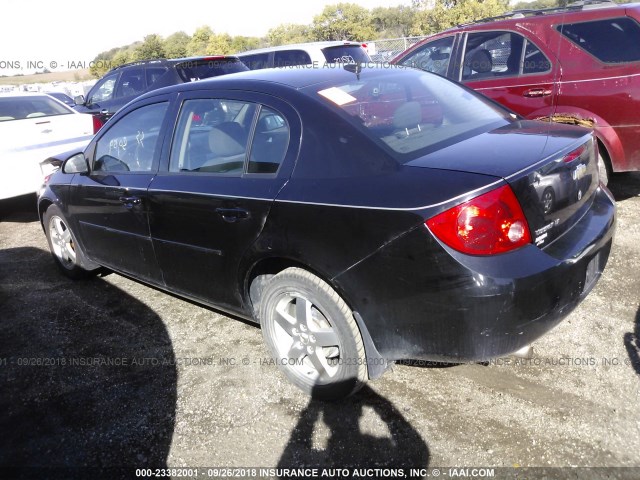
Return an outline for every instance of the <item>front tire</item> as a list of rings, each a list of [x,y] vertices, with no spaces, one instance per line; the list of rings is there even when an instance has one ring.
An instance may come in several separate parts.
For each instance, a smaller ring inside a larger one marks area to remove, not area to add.
[[[351,311],[342,298],[326,283],[308,271],[298,268],[288,268],[273,277],[264,289],[261,299],[259,313],[264,340],[279,367],[292,383],[313,397],[328,400],[343,398],[354,393],[363,386],[367,378],[367,365],[362,337]]]
[[[63,274],[75,280],[85,278],[95,273],[97,269],[88,270],[82,266],[88,264],[76,239],[61,211],[56,205],[51,205],[46,210],[43,217],[43,223],[49,247],[56,264]]]

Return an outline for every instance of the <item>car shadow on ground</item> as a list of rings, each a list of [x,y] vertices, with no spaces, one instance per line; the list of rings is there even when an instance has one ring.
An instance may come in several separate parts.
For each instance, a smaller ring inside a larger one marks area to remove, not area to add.
[[[640,195],[640,172],[625,172],[612,175],[608,185],[609,190],[612,192],[616,201],[622,201]]]
[[[27,478],[54,478],[56,472],[83,475],[76,467],[125,467],[132,477],[135,468],[166,468],[174,427],[177,391],[177,372],[172,344],[166,329],[158,315],[141,302],[100,278],[78,282],[69,281],[57,270],[49,253],[36,247],[0,249],[0,448],[0,469],[4,472],[27,468]],[[61,469],[41,471],[37,467]],[[92,469],[91,478],[97,477]]]
[[[425,441],[392,403],[366,385],[358,393],[343,400],[330,402],[312,399],[302,412],[276,468],[285,469],[305,467],[325,469],[356,468],[425,468],[429,462],[429,450]],[[389,432],[388,436],[380,437],[367,433],[367,426],[372,422],[383,423]]]
[[[635,316],[635,327],[633,333],[629,332],[624,335],[624,343],[626,348],[632,365],[638,375],[640,375],[640,306]]]
[[[0,221],[7,221],[19,223],[26,223],[36,221],[38,220],[37,207],[37,199],[35,194],[30,194],[3,200],[0,200]]]

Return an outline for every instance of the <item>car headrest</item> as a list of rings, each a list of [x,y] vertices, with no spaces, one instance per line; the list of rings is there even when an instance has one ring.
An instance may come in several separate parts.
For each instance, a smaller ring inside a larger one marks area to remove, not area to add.
[[[229,156],[241,154],[246,150],[246,136],[244,130],[241,125],[235,122],[224,122],[212,128],[209,134],[209,147],[215,156]]]
[[[413,128],[422,122],[422,112],[420,103],[416,101],[410,101],[399,106],[394,113],[393,118],[393,124],[396,129],[400,129]]]
[[[478,73],[487,73],[491,71],[493,66],[492,63],[491,55],[488,50],[484,49],[475,51],[468,61],[468,66],[474,71]]]

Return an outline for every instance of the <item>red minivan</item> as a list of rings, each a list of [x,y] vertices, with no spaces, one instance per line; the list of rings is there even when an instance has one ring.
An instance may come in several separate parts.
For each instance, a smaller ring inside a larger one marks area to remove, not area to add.
[[[515,11],[496,18],[456,27],[430,37],[410,48],[394,59],[391,63],[419,68],[459,81],[504,105],[526,118],[573,124],[593,128],[598,139],[601,161],[601,176],[605,184],[611,172],[640,170],[640,4],[617,5],[613,3],[586,3],[581,5],[550,9]]]

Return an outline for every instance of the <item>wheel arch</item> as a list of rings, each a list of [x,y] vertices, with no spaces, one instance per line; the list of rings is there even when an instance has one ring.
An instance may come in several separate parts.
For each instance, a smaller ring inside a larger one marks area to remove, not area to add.
[[[355,307],[352,301],[339,285],[326,275],[299,261],[290,258],[274,256],[263,258],[255,262],[248,270],[243,282],[242,289],[244,300],[250,307],[256,321],[260,322],[258,315],[261,293],[270,278],[288,268],[297,267],[310,272],[325,282],[338,293],[352,312],[363,340],[368,370],[368,378],[372,380],[378,378],[387,370],[390,365],[386,358],[381,355],[376,347],[368,330],[365,321]]]

